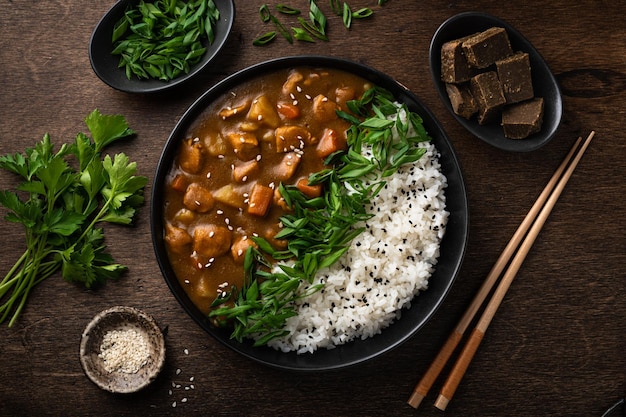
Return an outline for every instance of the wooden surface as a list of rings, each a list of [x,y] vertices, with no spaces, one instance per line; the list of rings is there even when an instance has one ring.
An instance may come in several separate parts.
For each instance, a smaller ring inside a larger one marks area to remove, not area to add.
[[[152,177],[163,143],[187,107],[206,89],[235,71],[269,58],[312,53],[348,58],[387,72],[416,93],[441,121],[455,147],[465,175],[471,212],[470,238],[466,258],[456,284],[433,319],[417,335],[398,348],[370,362],[349,369],[321,374],[292,374],[258,365],[218,344],[187,317],[166,286],[154,258],[149,227],[149,200],[134,229],[107,228],[107,242],[115,259],[131,268],[122,279],[93,292],[68,284],[55,275],[37,287],[16,326],[0,326],[0,416],[88,415],[117,416],[151,415],[364,416],[438,416],[442,413],[432,406],[442,382],[438,382],[417,411],[406,404],[407,398],[472,298],[497,257],[575,139],[596,129],[596,137],[573,175],[504,300],[446,413],[452,416],[598,416],[625,394],[626,348],[626,251],[624,202],[626,157],[624,122],[626,103],[626,27],[622,2],[556,0],[551,2],[433,1],[391,0],[368,21],[357,21],[350,32],[330,12],[327,1],[318,2],[329,18],[330,43],[290,45],[281,39],[264,48],[251,46],[254,38],[267,30],[257,15],[260,2],[238,1],[233,34],[215,65],[191,85],[167,96],[137,96],[114,91],[99,80],[90,68],[87,47],[93,27],[114,1],[58,1],[4,0],[0,6],[0,154],[19,152],[49,132],[56,143],[67,141],[85,129],[83,118],[94,109],[124,115],[138,135],[133,141],[113,147],[138,161],[141,174]],[[526,154],[504,153],[472,137],[446,111],[429,77],[427,58],[429,42],[438,25],[453,14],[470,10],[485,11],[504,19],[521,31],[545,57],[562,86],[564,106],[562,126],[552,142],[540,150]],[[165,371],[151,387],[134,396],[114,396],[100,390],[85,377],[78,359],[80,332],[97,312],[117,304],[139,307],[152,314],[167,331],[168,356]],[[22,229],[2,221],[0,225],[0,269],[4,275],[23,250]],[[17,180],[5,172],[0,173],[0,189],[13,188]],[[371,6],[376,2],[352,0],[352,7]],[[289,2],[305,9],[305,1]]]

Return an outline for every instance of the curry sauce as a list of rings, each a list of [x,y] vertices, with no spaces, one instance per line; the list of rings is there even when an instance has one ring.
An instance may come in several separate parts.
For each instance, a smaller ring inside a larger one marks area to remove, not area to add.
[[[321,186],[308,184],[308,176],[325,168],[324,161],[330,154],[347,147],[346,134],[350,124],[337,116],[336,110],[347,111],[346,102],[359,98],[372,84],[358,76],[334,69],[303,68],[280,71],[257,78],[239,86],[211,104],[198,118],[181,139],[174,164],[168,174],[165,190],[165,240],[170,261],[178,279],[195,305],[206,314],[214,300],[235,288],[242,288],[244,273],[243,262],[247,247],[255,244],[250,237],[261,236],[278,249],[286,248],[287,242],[273,238],[281,228],[280,217],[289,210],[278,189],[278,184],[294,185],[309,198],[322,194]]]

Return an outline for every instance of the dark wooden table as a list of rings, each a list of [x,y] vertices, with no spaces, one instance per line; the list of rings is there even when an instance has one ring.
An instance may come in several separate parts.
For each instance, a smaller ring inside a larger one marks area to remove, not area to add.
[[[127,275],[94,292],[66,283],[57,274],[36,287],[19,321],[11,328],[0,326],[0,416],[86,415],[227,415],[438,416],[442,413],[433,406],[439,383],[417,411],[407,405],[406,400],[539,193],[576,138],[596,129],[597,135],[566,188],[515,280],[446,413],[457,416],[599,416],[625,394],[626,350],[626,250],[624,201],[626,166],[624,123],[626,104],[626,9],[621,2],[596,1],[452,2],[390,0],[382,9],[372,1],[351,1],[353,7],[372,6],[376,12],[371,20],[354,22],[352,30],[346,31],[325,0],[318,2],[329,18],[329,43],[291,45],[281,39],[266,47],[254,47],[251,40],[267,30],[257,14],[261,2],[239,1],[232,37],[214,65],[191,85],[166,96],[131,95],[115,91],[100,81],[90,67],[87,49],[93,27],[114,1],[56,1],[4,0],[0,7],[0,154],[13,153],[35,144],[48,131],[56,143],[72,140],[78,131],[86,131],[82,119],[96,107],[104,113],[123,114],[138,135],[133,141],[113,146],[139,162],[140,173],[152,178],[164,141],[187,107],[206,89],[239,69],[270,58],[300,54],[323,54],[351,59],[387,72],[416,93],[441,121],[457,151],[466,179],[471,215],[470,239],[465,260],[456,284],[435,316],[417,335],[398,348],[370,362],[341,371],[319,374],[292,374],[259,365],[227,349],[203,332],[185,313],[167,288],[155,260],[149,228],[149,200],[133,229],[107,227],[107,243],[116,260],[131,267]],[[427,56],[430,39],[440,23],[452,15],[469,10],[486,11],[506,20],[527,36],[546,59],[562,86],[564,106],[562,125],[553,141],[539,151],[524,154],[499,151],[472,137],[453,119],[437,96],[429,74]],[[164,371],[153,385],[136,395],[118,396],[101,391],[84,376],[77,353],[83,327],[100,310],[119,304],[138,307],[152,314],[167,329],[168,358]],[[1,270],[4,275],[23,250],[21,227],[4,222],[0,222]],[[17,180],[4,171],[0,176],[1,189],[14,187]],[[288,3],[306,9],[306,1]]]

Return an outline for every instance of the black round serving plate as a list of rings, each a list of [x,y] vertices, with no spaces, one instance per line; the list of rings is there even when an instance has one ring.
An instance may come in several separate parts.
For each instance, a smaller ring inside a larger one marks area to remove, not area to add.
[[[139,79],[133,75],[131,79],[127,78],[124,68],[119,68],[119,55],[112,55],[113,48],[112,35],[114,26],[123,16],[128,7],[138,4],[139,0],[120,0],[107,11],[96,26],[91,36],[89,46],[89,56],[92,69],[101,80],[112,88],[129,93],[156,93],[171,89],[189,81],[201,72],[214,60],[225,45],[231,32],[235,17],[235,6],[233,0],[214,0],[216,6],[220,12],[220,19],[216,22],[215,31],[215,40],[207,49],[201,60],[191,68],[190,72],[179,76],[172,80],[168,81],[153,79]]]
[[[464,12],[451,17],[441,24],[432,38],[429,51],[429,62],[432,79],[439,95],[445,105],[458,122],[476,137],[493,146],[506,151],[521,152],[527,152],[537,150],[549,142],[555,134],[560,124],[562,115],[562,101],[560,89],[557,81],[543,57],[531,43],[516,29],[506,22],[498,18],[482,12]],[[506,30],[513,50],[528,53],[535,96],[544,98],[544,115],[541,131],[523,139],[514,139],[506,138],[502,128],[499,123],[480,125],[475,118],[467,119],[455,114],[446,91],[445,83],[441,79],[441,49],[444,43],[491,28],[500,26]]]
[[[463,261],[468,238],[469,218],[467,197],[462,172],[452,146],[441,126],[432,114],[413,93],[384,73],[354,62],[323,56],[296,56],[276,59],[252,66],[234,74],[213,87],[201,96],[183,115],[166,142],[155,174],[151,205],[151,225],[154,248],[161,271],[171,291],[187,312],[203,329],[222,343],[243,355],[256,361],[277,368],[296,371],[316,371],[337,369],[357,364],[378,356],[396,347],[417,333],[433,315],[441,304],[453,284]],[[250,341],[240,343],[230,338],[230,330],[214,328],[205,316],[194,306],[177,279],[168,260],[163,236],[164,224],[164,185],[167,174],[173,164],[176,151],[187,130],[197,117],[215,100],[243,82],[279,70],[302,66],[339,69],[358,75],[391,92],[399,102],[406,103],[411,110],[421,115],[424,125],[441,155],[440,162],[448,181],[446,192],[447,206],[450,216],[441,245],[439,263],[429,281],[429,288],[418,295],[410,309],[403,310],[401,318],[377,335],[365,340],[357,340],[329,350],[322,349],[310,354],[283,353],[268,347],[254,347]]]

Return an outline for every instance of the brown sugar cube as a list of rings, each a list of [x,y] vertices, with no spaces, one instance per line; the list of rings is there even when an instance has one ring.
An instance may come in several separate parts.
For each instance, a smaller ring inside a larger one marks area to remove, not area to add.
[[[512,139],[524,139],[532,134],[540,131],[542,126],[544,110],[544,102],[543,98],[534,98],[534,99],[515,104],[507,107],[502,113],[502,124],[505,137]]]
[[[503,93],[506,99],[507,104],[511,104],[527,100],[533,98],[534,94],[529,57],[528,53],[519,52],[496,62],[496,68],[502,87]]]
[[[470,37],[462,43],[462,47],[469,64],[477,68],[483,69],[493,64],[497,61],[513,54],[509,39],[505,29],[497,27],[493,27]]]
[[[446,83],[446,90],[450,100],[454,113],[469,120],[478,110],[478,107],[468,85],[466,84],[454,84]]]
[[[459,83],[467,81],[474,75],[476,74],[476,69],[470,66],[465,56],[462,46],[463,41],[467,39],[472,35],[446,42],[442,45],[441,52],[441,80],[446,83]]]
[[[495,71],[489,71],[477,75],[472,78],[470,82],[470,86],[471,92],[478,106],[478,122],[482,125],[495,121],[506,101],[503,94],[499,79]]]

